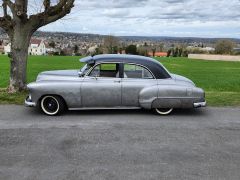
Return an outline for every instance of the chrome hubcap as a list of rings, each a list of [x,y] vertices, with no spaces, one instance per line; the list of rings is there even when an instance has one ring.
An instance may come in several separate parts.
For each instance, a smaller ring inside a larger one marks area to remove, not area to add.
[[[54,115],[58,112],[59,108],[59,104],[56,98],[55,98],[51,96],[47,96],[43,98],[41,104],[42,109],[46,114],[50,115]]]

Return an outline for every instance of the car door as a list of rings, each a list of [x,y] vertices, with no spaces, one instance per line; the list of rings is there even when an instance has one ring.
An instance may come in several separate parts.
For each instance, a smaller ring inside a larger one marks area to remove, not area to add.
[[[117,63],[100,63],[102,64],[95,65],[91,72],[86,76],[85,77],[81,87],[82,106],[85,107],[114,107],[121,106],[121,78],[119,78],[119,64]]]
[[[146,87],[157,85],[157,81],[154,77],[152,73],[147,68],[140,65],[132,64],[124,64],[124,70],[122,82],[122,105],[125,106],[138,107],[140,106],[139,101],[139,93]],[[153,96],[157,96],[157,91],[155,95],[154,93]]]

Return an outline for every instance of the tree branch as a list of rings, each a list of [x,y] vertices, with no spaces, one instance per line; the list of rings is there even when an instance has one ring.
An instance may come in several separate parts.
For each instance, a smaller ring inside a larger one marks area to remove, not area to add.
[[[3,0],[3,6],[2,4],[4,12],[4,16],[7,16],[7,5],[9,7],[12,13],[14,13],[14,3],[12,1],[8,0]]]
[[[33,30],[39,29],[38,28],[46,25],[59,19],[60,19],[66,15],[70,13],[71,10],[74,5],[74,1],[76,0],[60,0],[60,1],[57,5],[53,6],[51,6],[46,9],[46,5],[45,7],[45,11],[41,13],[34,15],[30,16],[29,21],[30,25],[31,24],[33,28]]]
[[[47,11],[48,11],[50,7],[50,0],[44,0],[43,4],[46,12]]]
[[[6,17],[0,17],[0,27],[3,29],[10,35],[9,33],[12,31],[12,22],[11,17],[7,15]]]
[[[4,16],[5,18],[7,15],[7,5],[3,0],[3,4],[2,4]]]
[[[45,12],[50,15],[51,15],[55,14],[59,12],[60,9],[61,11],[62,7],[63,7],[70,1],[68,0],[60,0],[58,4],[54,6],[50,7],[48,11]]]
[[[27,12],[28,0],[15,0],[15,12],[18,17],[23,18],[27,18]]]
[[[7,10],[8,6],[13,13],[14,9],[14,4],[9,0],[3,0],[3,5],[2,3],[3,11],[3,17],[0,17],[0,27],[4,29],[7,33],[11,31],[12,23],[12,19],[10,15],[8,15]]]

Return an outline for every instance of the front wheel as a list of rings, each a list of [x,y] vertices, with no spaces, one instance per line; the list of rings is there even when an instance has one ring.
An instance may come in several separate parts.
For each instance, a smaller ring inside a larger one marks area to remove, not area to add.
[[[162,115],[166,115],[170,114],[173,110],[173,108],[155,108],[155,110],[158,114]]]
[[[49,96],[44,96],[41,100],[40,105],[41,109],[46,115],[53,116],[61,114],[64,111],[65,107],[64,101],[59,97],[57,96],[47,95]]]

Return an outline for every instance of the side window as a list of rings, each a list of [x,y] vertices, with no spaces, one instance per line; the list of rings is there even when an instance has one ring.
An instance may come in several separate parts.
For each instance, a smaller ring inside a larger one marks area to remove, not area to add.
[[[137,65],[128,64],[124,64],[124,78],[134,78],[149,79],[153,79],[153,77],[151,73],[150,74],[149,70],[141,66]]]
[[[114,78],[119,77],[119,65],[114,63],[103,63],[98,65],[90,72],[89,76],[94,77],[113,77],[111,78],[116,77]]]

